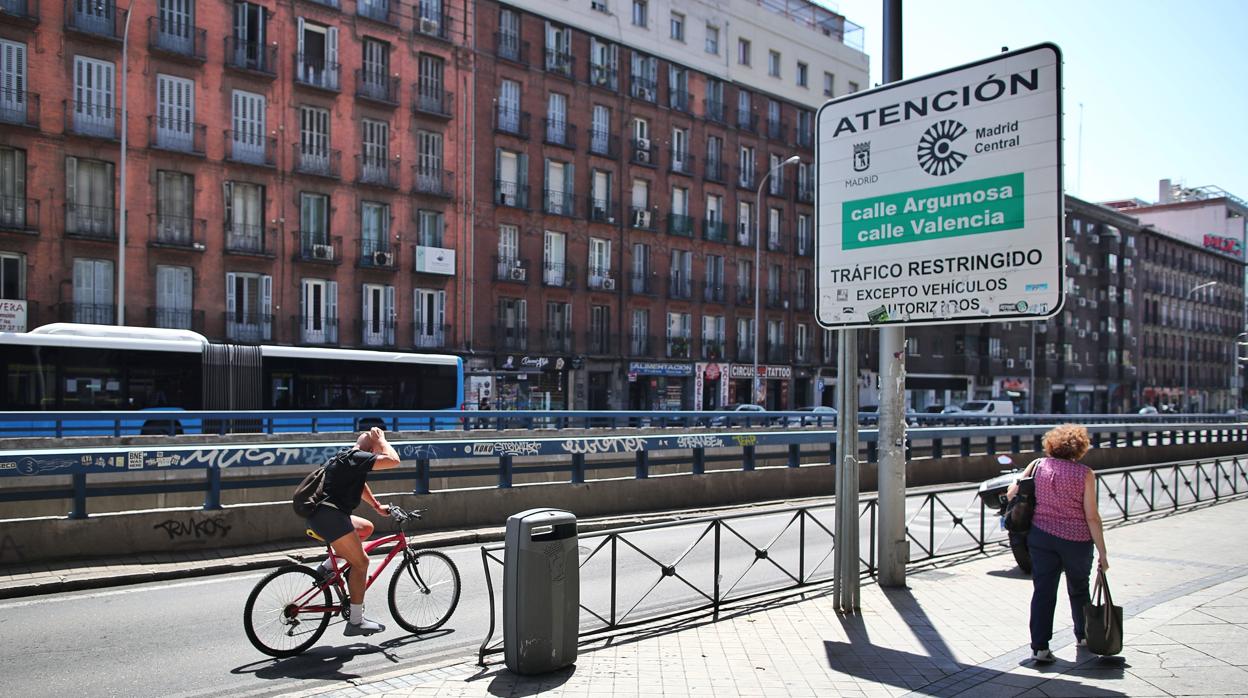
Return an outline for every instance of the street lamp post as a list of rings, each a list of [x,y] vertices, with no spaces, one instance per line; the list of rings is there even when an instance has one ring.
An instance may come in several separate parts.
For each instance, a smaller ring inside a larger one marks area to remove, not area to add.
[[[771,177],[786,166],[800,161],[799,156],[793,155],[770,169],[768,173],[761,179],[756,196],[755,263],[755,313],[754,317],[755,325],[753,355],[753,403],[758,404],[761,400],[761,380],[759,376],[759,355],[761,324],[761,219],[763,188]]]
[[[120,188],[119,203],[120,207],[119,218],[118,251],[117,298],[116,325],[125,325],[125,250],[127,235],[127,195],[128,99],[128,31],[134,8],[134,1],[127,10],[123,28],[121,68],[121,123],[119,184]]]
[[[1184,332],[1184,370],[1183,374],[1184,380],[1183,405],[1183,411],[1186,413],[1191,411],[1191,403],[1189,391],[1189,371],[1190,365],[1189,356],[1190,332]],[[1196,286],[1190,289],[1187,293],[1185,300],[1190,300],[1194,293],[1200,290],[1217,285],[1218,281],[1210,281]]]

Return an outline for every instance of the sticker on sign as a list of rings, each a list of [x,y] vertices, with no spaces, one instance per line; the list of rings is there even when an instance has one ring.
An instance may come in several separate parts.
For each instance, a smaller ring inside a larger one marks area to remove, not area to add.
[[[817,116],[816,270],[818,323],[829,328],[1039,319],[1057,315],[1062,305],[1063,259],[1061,156],[1061,53],[1056,45],[1044,44],[919,78],[849,95],[823,105]]]

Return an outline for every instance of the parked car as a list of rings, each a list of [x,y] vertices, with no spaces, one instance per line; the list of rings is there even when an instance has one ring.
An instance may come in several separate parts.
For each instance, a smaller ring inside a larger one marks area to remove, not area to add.
[[[809,413],[809,416],[805,415],[799,416],[791,416],[787,418],[787,423],[791,426],[805,426],[809,425],[830,426],[834,426],[836,423],[837,410],[832,407],[822,405],[797,408],[795,411]]]
[[[737,417],[730,418],[725,415],[720,415],[713,417],[710,421],[710,426],[744,425],[746,422],[746,414],[742,414]],[[765,413],[766,409],[759,405],[750,403],[743,403],[741,404],[730,404],[723,411],[727,411],[741,413]],[[768,423],[769,420],[758,418],[750,418],[750,425],[759,425]]]
[[[1159,413],[1157,407],[1150,405],[1146,405],[1138,410],[1138,414],[1143,415],[1155,415]]]

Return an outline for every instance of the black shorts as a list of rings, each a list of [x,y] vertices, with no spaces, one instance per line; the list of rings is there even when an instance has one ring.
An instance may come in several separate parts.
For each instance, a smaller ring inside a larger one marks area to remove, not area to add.
[[[317,507],[312,516],[306,520],[308,526],[329,544],[349,533],[353,533],[355,529],[350,515],[331,506],[322,504]]]

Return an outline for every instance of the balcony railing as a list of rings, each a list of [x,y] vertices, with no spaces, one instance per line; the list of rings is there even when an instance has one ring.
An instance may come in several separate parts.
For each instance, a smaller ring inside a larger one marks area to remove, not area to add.
[[[585,334],[585,352],[591,355],[602,356],[614,354],[618,343],[618,336],[611,333],[605,330],[591,330]]]
[[[752,133],[758,132],[758,115],[750,112],[743,112],[738,109],[735,120],[735,124],[738,129]]]
[[[148,116],[150,147],[158,149],[190,154],[202,157],[205,153],[206,125],[202,124],[156,116]]]
[[[38,128],[40,123],[40,99],[39,94],[8,87],[0,87],[0,122]]]
[[[724,243],[728,242],[728,231],[731,225],[721,220],[703,219],[703,239],[708,241]]]
[[[229,147],[227,158],[235,162],[274,168],[275,162],[276,138],[265,136],[261,133],[254,131],[234,131],[226,130],[225,139]]]
[[[29,24],[38,24],[40,20],[40,13],[38,0],[0,0],[0,15],[4,15],[14,22]]]
[[[782,236],[778,232],[770,231],[766,241],[766,250],[774,252],[780,252],[784,250],[784,241]]]
[[[529,333],[526,325],[509,325],[503,324],[493,326],[493,341],[495,350],[512,351],[523,351],[528,349],[529,341]]]
[[[380,348],[393,348],[397,346],[396,336],[397,321],[391,318],[382,319],[378,318],[370,318],[363,320],[355,320],[355,336],[359,337],[362,346]]]
[[[748,306],[753,305],[754,299],[754,293],[752,287],[744,284],[738,284],[732,296],[737,306]]]
[[[812,204],[814,199],[814,184],[808,181],[805,182],[799,181],[794,190],[794,200],[800,203]]]
[[[116,220],[117,208],[85,205],[66,202],[65,207],[65,232],[67,236],[96,240],[106,240],[110,241],[116,239]]]
[[[782,120],[769,119],[766,121],[767,127],[767,137],[771,139],[783,140],[787,132],[787,123]]]
[[[205,250],[206,228],[206,220],[189,217],[152,213],[149,217],[150,234],[149,247],[166,247],[200,251]]]
[[[497,108],[494,112],[494,131],[515,136],[526,139],[529,137],[529,113],[516,110]]]
[[[542,127],[544,136],[543,140],[547,144],[570,148],[575,148],[576,140],[576,127],[565,120],[553,120],[549,118],[543,118]]]
[[[543,189],[543,212],[550,214],[568,216],[575,216],[575,197],[562,190]]]
[[[397,0],[357,0],[356,7],[358,16],[375,21],[396,26],[398,25],[398,15],[394,10],[398,4]]]
[[[0,230],[28,234],[37,234],[39,229],[39,218],[40,204],[39,200],[16,197],[0,196]]]
[[[634,98],[654,103],[657,102],[657,83],[650,79],[635,75],[630,77],[630,96]]]
[[[529,261],[521,258],[501,258],[496,255],[493,259],[495,273],[494,277],[496,281],[523,284],[528,284],[530,278]]]
[[[65,131],[77,135],[101,138],[114,141],[120,139],[120,110],[113,108],[110,98],[105,104],[64,99]]]
[[[575,57],[569,52],[564,52],[552,49],[546,49],[544,63],[545,71],[554,74],[565,77],[572,78],[574,74]]]
[[[227,223],[225,229],[225,252],[233,254],[272,256],[270,236],[266,235],[263,226],[238,223]]]
[[[66,0],[64,14],[66,30],[119,41],[122,39],[122,28],[124,20],[124,12],[118,11],[114,0]]]
[[[700,357],[707,360],[721,360],[726,358],[727,346],[726,340],[722,337],[709,337],[703,336],[700,341]]]
[[[754,190],[756,185],[755,180],[755,173],[754,169],[751,165],[750,167],[738,167],[736,181],[738,187],[750,190]]]
[[[564,263],[544,262],[542,284],[547,287],[558,288],[572,289],[575,285],[576,270],[574,265]]]
[[[494,32],[496,56],[501,59],[527,66],[529,62],[529,42],[520,40],[518,35],[510,33]]]
[[[529,185],[508,181],[494,180],[494,204],[512,207],[528,210],[529,206]]]
[[[298,261],[323,264],[337,265],[342,263],[342,238],[338,236],[331,237],[323,231],[299,231],[297,235],[298,239],[298,247],[294,259]]]
[[[814,144],[813,131],[809,129],[803,129],[799,128],[795,129],[796,145],[801,148],[813,148]]]
[[[592,64],[591,63],[589,77],[591,85],[614,92],[618,90],[618,69],[606,65]]]
[[[754,357],[754,344],[751,340],[747,339],[738,338],[736,344],[734,356],[736,361],[741,362],[750,362]]]
[[[683,274],[677,274],[668,278],[668,283],[667,296],[670,299],[683,300],[691,300],[693,296],[693,290],[692,278]]]
[[[631,334],[629,338],[628,355],[634,357],[650,357],[654,355],[655,346],[657,346],[656,339],[653,335],[645,335]]]
[[[614,291],[616,288],[616,280],[612,277],[610,269],[591,266],[588,270],[587,277],[587,288],[592,290],[607,291]]]
[[[338,63],[328,61],[322,56],[307,54],[295,54],[294,83],[337,93],[340,89],[340,67]]]
[[[692,337],[688,334],[678,334],[667,337],[666,343],[666,357],[677,359],[689,359],[692,355],[691,347],[692,343]]]
[[[803,257],[813,257],[814,251],[814,244],[811,236],[808,234],[804,236],[799,235],[796,239],[796,246],[795,251],[798,256]]]
[[[228,35],[225,39],[225,67],[248,72],[270,79],[276,76],[277,70],[277,45],[249,41]]]
[[[631,139],[631,162],[652,167],[657,166],[658,159],[657,156],[658,149],[656,144],[647,139]]]
[[[396,271],[399,266],[399,248],[388,239],[362,238],[360,242],[360,257],[358,265],[363,268],[391,271]]]
[[[766,360],[770,363],[788,363],[790,360],[788,344],[767,342],[765,353]]]
[[[651,272],[640,272],[632,271],[627,276],[627,290],[632,295],[653,296],[657,294],[656,285],[657,276]]]
[[[703,301],[711,303],[724,303],[727,297],[727,288],[723,281],[707,281],[703,287]]]
[[[785,188],[785,181],[782,172],[777,172],[767,180],[767,193],[772,196],[784,196]]]
[[[787,305],[786,297],[781,289],[770,288],[766,289],[765,302],[766,307],[770,309],[784,309]]]
[[[355,69],[355,97],[394,108],[399,102],[399,77],[388,75],[382,71],[369,69]]]
[[[341,178],[341,154],[339,150],[296,143],[292,145],[295,164],[294,168],[297,173],[336,179]]]
[[[656,223],[655,219],[658,214],[648,209],[634,206],[629,208],[629,216],[628,223],[631,228],[639,230],[654,232]]]
[[[711,182],[724,183],[727,177],[726,173],[728,169],[721,159],[710,159],[708,158],[704,166],[703,173],[704,180]]]
[[[694,219],[689,215],[673,213],[667,214],[667,232],[671,235],[690,238],[694,236]]]
[[[752,222],[738,221],[734,240],[737,246],[744,247],[754,247],[757,232]]]
[[[574,344],[572,331],[570,329],[546,327],[542,333],[543,343],[543,347],[545,351],[555,353],[570,353],[574,351]]]
[[[67,302],[57,304],[57,315],[61,321],[88,324],[111,325],[115,323],[115,307],[112,303],[102,304],[79,302]]]
[[[794,305],[796,310],[801,311],[811,310],[812,306],[812,298],[810,292],[802,292],[798,293],[794,292]]]
[[[167,15],[148,18],[148,43],[149,51],[198,62],[206,62],[206,30],[195,26],[187,19]]]
[[[693,175],[695,157],[686,150],[682,150],[670,149],[670,171],[674,173],[686,175]]]
[[[147,325],[153,327],[171,329],[184,329],[203,333],[205,312],[188,308],[149,307],[147,309]]]
[[[413,181],[413,193],[442,198],[454,198],[454,173],[442,169],[418,164],[412,167]]]
[[[383,157],[366,155],[356,155],[356,184],[365,185],[394,189],[399,186],[398,163]]]
[[[689,92],[685,90],[675,89],[669,89],[669,108],[692,114],[692,98]]]
[[[291,317],[291,336],[299,338],[297,343],[307,345],[338,345],[338,318],[326,315],[301,315]]]
[[[445,349],[450,347],[450,341],[452,334],[450,325],[439,325],[421,322],[414,322],[412,334],[414,349]]]
[[[613,159],[618,159],[620,152],[620,141],[619,137],[604,130],[589,130],[589,153]]]
[[[452,34],[452,17],[443,9],[424,9],[420,3],[416,3],[415,8],[417,13],[413,23],[413,34],[418,37],[432,38],[444,41],[450,41]]]
[[[619,212],[619,205],[608,199],[598,199],[590,195],[587,199],[587,216],[589,220],[602,223],[613,224],[617,223]]]
[[[704,99],[704,117],[706,120],[722,124],[726,124],[726,115],[725,106],[722,100]]]
[[[272,341],[273,337],[272,329],[273,321],[273,315],[246,311],[242,312],[228,311],[224,315],[225,319],[227,339],[234,342],[243,343],[256,343]]]
[[[418,113],[442,119],[450,119],[454,113],[454,94],[433,84],[418,82],[413,85],[413,110]]]

